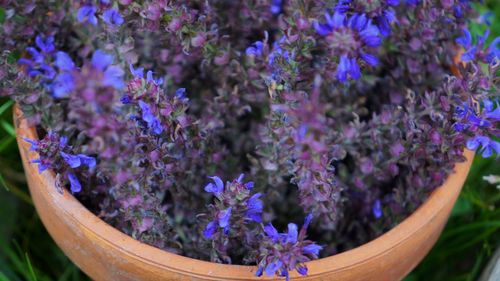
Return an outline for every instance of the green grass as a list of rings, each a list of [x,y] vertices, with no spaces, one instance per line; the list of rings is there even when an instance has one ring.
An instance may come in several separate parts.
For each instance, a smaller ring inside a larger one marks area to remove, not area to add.
[[[0,281],[18,281],[73,280],[89,280],[60,250],[45,230],[37,215],[29,195],[15,140],[15,134],[12,124],[11,111],[13,103],[5,99],[0,99]],[[465,281],[477,279],[495,250],[500,246],[500,191],[495,187],[487,184],[481,177],[491,174],[500,175],[500,166],[498,161],[476,158],[467,181],[444,231],[436,245],[425,259],[405,280],[410,281],[424,280],[429,281]],[[494,0],[489,3],[497,15],[492,27],[493,35],[499,36],[500,31],[500,5],[494,5]]]

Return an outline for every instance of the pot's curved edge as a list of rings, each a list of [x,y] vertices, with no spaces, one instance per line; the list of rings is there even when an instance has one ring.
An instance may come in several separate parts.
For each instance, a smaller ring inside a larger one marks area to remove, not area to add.
[[[194,259],[170,253],[140,242],[112,227],[89,211],[72,195],[66,190],[62,195],[56,191],[54,173],[45,172],[40,175],[36,172],[40,180],[44,182],[43,186],[46,190],[46,195],[57,201],[62,210],[74,218],[75,223],[91,235],[115,248],[125,255],[142,262],[148,263],[167,270],[195,277],[212,278],[216,280],[264,280],[273,278],[254,277],[256,266],[226,265],[213,263]],[[465,151],[466,161],[455,166],[454,173],[450,175],[443,185],[435,190],[429,197],[415,212],[394,228],[377,238],[365,244],[353,249],[333,256],[312,261],[307,263],[309,270],[309,278],[346,270],[390,251],[393,246],[403,243],[414,233],[423,228],[426,224],[434,219],[446,203],[457,198],[469,171],[474,155],[473,151]],[[37,135],[34,128],[29,127],[20,110],[16,105],[14,122],[16,127],[18,144],[23,158],[30,159],[29,144],[23,141],[21,137],[35,139]],[[33,165],[29,165],[25,169],[37,170]],[[298,276],[295,272],[291,276]],[[175,264],[174,268],[171,264]]]

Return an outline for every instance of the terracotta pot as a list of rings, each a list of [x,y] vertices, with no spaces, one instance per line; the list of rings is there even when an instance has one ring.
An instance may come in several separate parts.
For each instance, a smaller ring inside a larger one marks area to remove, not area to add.
[[[36,155],[29,151],[29,145],[20,137],[37,138],[34,128],[30,128],[22,118],[22,113],[16,109],[15,118],[18,143],[32,198],[40,217],[51,236],[70,259],[92,278],[98,280],[279,280],[275,278],[254,277],[256,267],[218,264],[193,259],[166,252],[135,240],[107,224],[89,211],[67,191],[62,194],[56,191],[54,174],[50,172],[39,174],[35,165],[29,163]],[[473,152],[466,151],[467,162],[456,164],[455,171],[442,186],[436,189],[425,203],[408,218],[388,232],[376,239],[357,248],[329,257],[307,263],[310,274],[306,277],[300,277],[294,271],[291,278],[295,280],[400,280],[412,270],[423,258],[435,243],[447,220],[468,173],[473,157]]]

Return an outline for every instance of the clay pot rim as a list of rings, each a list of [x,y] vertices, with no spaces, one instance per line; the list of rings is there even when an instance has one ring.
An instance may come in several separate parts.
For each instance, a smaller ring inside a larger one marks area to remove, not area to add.
[[[99,218],[82,205],[69,191],[65,190],[63,194],[59,194],[58,201],[62,211],[71,216],[74,220],[84,231],[87,236],[100,239],[111,247],[132,258],[154,266],[194,277],[202,277],[217,280],[264,280],[272,278],[254,276],[257,266],[252,266],[219,264],[187,257],[171,253],[138,241],[116,229]],[[416,232],[423,228],[439,214],[445,202],[459,194],[462,184],[457,184],[460,180],[460,174],[469,172],[474,156],[474,152],[465,149],[466,162],[456,164],[454,171],[440,187],[436,188],[425,202],[414,212],[399,224],[376,239],[350,250],[328,257],[312,261],[306,263],[308,269],[308,278],[338,271],[344,271],[381,256],[395,246],[403,243]],[[14,117],[18,131],[17,137],[20,148],[29,151],[29,144],[19,139],[21,137],[32,139],[38,139],[35,128],[28,126],[27,121],[22,116],[21,110],[16,106],[14,112]],[[42,186],[48,189],[44,192],[55,192],[55,173],[51,170],[40,175],[46,182]],[[33,152],[29,152],[29,159],[33,159],[37,154]],[[291,272],[291,278],[300,276],[295,272]]]

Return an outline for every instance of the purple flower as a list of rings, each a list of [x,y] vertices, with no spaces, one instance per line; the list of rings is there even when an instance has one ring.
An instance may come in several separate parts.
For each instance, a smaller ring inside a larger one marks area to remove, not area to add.
[[[482,147],[480,152],[483,158],[488,158],[492,156],[495,152],[498,155],[500,155],[500,143],[488,137],[484,136],[477,136],[473,138],[472,138],[467,141],[466,145],[469,150],[476,150],[480,148],[478,147]]]
[[[298,228],[296,224],[291,223],[289,224],[288,225],[288,231],[286,235],[286,243],[293,244],[297,243],[298,233]]]
[[[305,276],[306,276],[308,272],[308,268],[304,266],[300,266],[300,264],[297,268],[297,272],[302,275]]]
[[[81,185],[78,179],[75,174],[71,173],[68,174],[68,179],[70,183],[70,188],[73,193],[78,193],[82,190]]]
[[[395,22],[397,21],[395,11],[391,9],[388,9],[383,11],[382,15],[376,18],[376,22],[381,34],[386,37],[390,35],[391,33],[391,27],[390,25]]]
[[[182,100],[188,100],[187,96],[186,95],[186,89],[184,88],[180,88],[176,90],[175,95],[176,98]]]
[[[375,217],[376,218],[378,219],[382,217],[382,209],[381,202],[378,198],[374,203],[372,208],[372,212]]]
[[[62,73],[58,75],[57,75],[52,84],[51,85],[52,91],[52,95],[56,98],[64,98],[68,96],[74,89],[75,87],[74,78],[72,74],[68,73]]]
[[[55,49],[54,41],[54,37],[52,36],[47,37],[44,39],[39,35],[37,36],[36,37],[35,42],[38,48],[43,52],[49,54],[47,53],[51,53],[56,50]]]
[[[26,50],[29,54],[31,58],[22,58],[18,60],[18,63],[27,67],[26,72],[30,77],[36,77],[40,76],[42,79],[42,84],[50,89],[50,81],[53,80],[57,73],[52,66],[52,54],[55,48],[53,44],[54,39],[53,37],[49,37],[44,40],[39,34],[35,40],[36,44],[39,49],[32,47],[27,47]]]
[[[85,165],[90,169],[96,166],[96,159],[93,157],[88,156],[81,154],[79,154],[78,157],[79,157],[82,164],[83,165]]]
[[[272,0],[271,6],[270,10],[272,14],[276,15],[281,13],[282,11],[282,0]]]
[[[104,11],[103,16],[103,20],[109,25],[113,27],[122,25],[124,22],[124,20],[120,13],[115,9],[108,9]]]
[[[489,119],[492,119],[496,121],[500,121],[500,106],[497,101],[497,104],[496,109],[493,109],[493,104],[491,101],[487,100],[485,100],[484,103],[488,105],[485,105],[485,112],[484,116]]]
[[[92,57],[91,60],[91,64],[97,69],[104,72],[106,68],[112,64],[113,62],[113,55],[108,54],[99,49],[94,52]]]
[[[463,36],[458,38],[455,40],[456,42],[457,43],[465,48],[469,48],[472,44],[472,36],[469,30],[467,29],[463,29]]]
[[[75,155],[68,154],[63,152],[60,152],[61,156],[68,165],[72,168],[77,168],[81,166],[81,160],[79,156]]]
[[[21,61],[25,64],[31,64],[35,63],[39,64],[44,63],[45,59],[44,55],[37,50],[36,48],[32,47],[27,47],[26,50],[30,55],[31,56],[31,60],[26,61],[21,59]]]
[[[29,139],[24,137],[22,139],[27,142],[31,144],[30,151],[36,151],[38,148],[38,141]]]
[[[272,223],[270,223],[264,227],[264,231],[268,237],[270,237],[273,241],[277,242],[278,240],[279,242],[280,236],[278,232],[274,226],[273,227]]]
[[[213,193],[216,195],[222,193],[224,190],[224,184],[222,180],[218,177],[216,176],[212,176],[214,177],[208,177],[211,178],[214,182],[215,183],[210,183],[205,186],[204,190],[207,192]]]
[[[96,163],[96,159],[82,154],[75,155],[69,154],[62,152],[60,152],[60,153],[62,157],[68,165],[72,168],[77,168],[83,165],[85,165],[89,168],[91,168],[95,167]]]
[[[73,61],[70,56],[66,53],[61,51],[59,51],[56,53],[56,57],[55,64],[58,68],[59,70],[64,71],[71,71],[75,69],[75,65]]]
[[[292,223],[288,224],[288,228],[286,233],[278,233],[271,223],[264,227],[265,236],[261,243],[260,250],[260,254],[258,266],[259,268],[255,275],[260,276],[264,268],[266,275],[271,276],[276,274],[288,278],[290,270],[296,269],[302,275],[307,274],[307,268],[304,263],[313,259],[317,259],[320,251],[322,247],[309,240],[306,240],[306,234],[307,228],[312,219],[310,214],[306,218],[303,226],[299,232],[296,224]]]
[[[163,84],[163,78],[155,79],[154,80],[153,73],[151,70],[149,70],[146,75],[146,78],[147,82],[152,82],[156,85],[158,86]]]
[[[267,276],[274,276],[278,270],[282,268],[283,264],[280,259],[275,259],[275,260],[268,264],[265,269],[265,272]]]
[[[351,78],[351,79],[356,80],[360,78],[361,74],[359,66],[355,58],[350,59],[346,56],[344,55],[340,57],[340,59],[339,64],[337,68],[337,79],[341,82],[347,82],[348,78],[348,74]]]
[[[212,238],[215,233],[217,229],[217,223],[216,221],[212,221],[208,223],[208,224],[203,232],[204,237],[208,239]]]
[[[91,58],[91,62],[92,66],[98,70],[103,72],[102,83],[105,86],[109,86],[113,87],[118,90],[122,89],[125,85],[123,80],[124,72],[122,68],[115,65],[111,65],[113,62],[113,55],[107,54],[101,50],[96,50]]]
[[[342,13],[346,13],[349,11],[352,0],[339,0],[337,4],[335,5],[334,10],[335,12]]]
[[[289,51],[282,48],[282,44],[286,41],[286,36],[282,36],[278,41],[274,42],[272,51],[270,52],[268,60],[268,64],[273,67],[275,63],[278,58],[283,58],[286,62],[290,62],[290,56]]]
[[[469,62],[477,59],[478,58],[488,63],[492,63],[496,59],[500,59],[500,50],[499,46],[500,42],[500,37],[495,38],[488,48],[485,48],[485,43],[489,37],[490,31],[488,30],[481,36],[477,37],[477,43],[473,45],[473,39],[471,34],[469,30],[465,28],[463,31],[463,35],[455,40],[457,44],[461,45],[465,50],[461,58],[463,62]]]
[[[46,170],[50,168],[50,165],[46,163],[43,163],[46,161],[41,161],[43,160],[39,158],[31,161],[31,163],[36,164],[38,164],[38,170],[39,174],[43,173]]]
[[[220,227],[224,229],[224,233],[227,234],[228,234],[230,226],[230,222],[232,210],[232,206],[227,209],[219,212],[218,219],[218,223]]]
[[[96,24],[97,26],[97,18],[95,14],[97,10],[95,6],[91,5],[85,5],[81,7],[80,7],[78,11],[77,12],[77,20],[81,23],[89,22],[90,23],[95,26]]]
[[[246,216],[247,218],[256,222],[262,222],[263,202],[259,199],[262,195],[262,193],[257,193],[250,197],[250,198],[247,203],[247,208]]]
[[[409,6],[415,6],[419,4],[420,0],[406,0],[406,4]]]
[[[345,14],[352,9],[354,13],[360,14],[369,13],[374,21],[380,32],[382,36],[387,37],[391,32],[391,24],[396,22],[396,16],[395,12],[392,7],[399,5],[399,0],[394,0],[378,1],[370,4],[370,8],[366,7],[366,5],[361,4],[352,0],[342,0],[337,3],[334,9],[335,12],[341,14]]]
[[[140,67],[141,68],[134,69],[133,65],[131,64],[129,64],[129,68],[132,75],[136,78],[143,79],[144,77],[144,68]],[[146,74],[146,80],[147,82],[151,82],[158,86],[163,84],[163,78],[155,79],[154,80],[153,73],[150,69]]]
[[[123,75],[124,77],[124,72],[122,68],[118,66],[114,65],[112,65],[107,68],[104,72],[104,76],[102,80],[103,85],[106,86],[110,86],[118,90],[122,89],[124,86]]]
[[[319,256],[319,252],[321,251],[323,247],[316,244],[312,244],[305,246],[303,249],[303,253],[306,254],[310,255]]]
[[[263,52],[263,48],[264,46],[262,42],[263,41],[255,41],[251,46],[246,49],[246,55],[249,56],[255,56],[257,57],[262,56]]]
[[[305,219],[304,222],[302,229],[303,227],[303,229],[307,229],[309,226],[313,218],[313,215],[312,214],[308,214]]]
[[[142,112],[142,120],[146,122],[147,126],[150,130],[157,135],[159,135],[163,132],[163,128],[160,121],[153,113],[151,109],[148,104],[144,103],[143,101],[139,101],[139,107],[141,108]]]
[[[129,68],[132,75],[136,78],[140,78],[140,79],[144,78],[144,68],[140,67],[136,69],[135,70],[132,64],[129,64]]]
[[[379,63],[378,59],[367,50],[378,47],[382,44],[381,34],[379,30],[365,14],[354,14],[349,18],[345,14],[338,11],[332,15],[325,13],[326,24],[316,23],[315,28],[318,34],[322,36],[326,36],[327,40],[331,45],[333,52],[337,54],[337,49],[342,52],[339,57],[339,62],[337,68],[337,79],[341,82],[347,82],[349,77],[354,80],[360,79],[361,75],[358,59],[365,61],[368,65],[377,66]],[[343,3],[346,4],[345,0]]]

